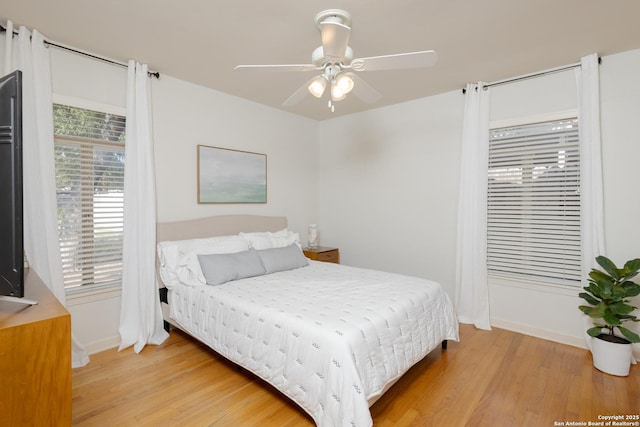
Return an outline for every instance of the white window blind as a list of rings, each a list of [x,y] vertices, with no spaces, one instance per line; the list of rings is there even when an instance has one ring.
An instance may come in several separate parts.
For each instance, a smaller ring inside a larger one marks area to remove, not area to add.
[[[490,130],[488,180],[488,225],[487,246],[488,270],[490,274],[505,275],[549,283],[579,285],[581,277],[580,186],[580,164],[578,130],[578,120],[574,118]]]
[[[125,117],[113,114],[54,104],[54,124],[59,238],[65,287],[69,291],[87,286],[121,286],[124,185],[124,145]]]

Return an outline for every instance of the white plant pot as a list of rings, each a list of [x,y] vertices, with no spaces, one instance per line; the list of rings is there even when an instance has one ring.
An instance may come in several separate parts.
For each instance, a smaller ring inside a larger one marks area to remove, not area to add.
[[[628,376],[632,359],[632,347],[631,343],[624,344],[620,343],[613,343],[597,338],[592,338],[591,345],[591,349],[593,357],[593,363],[596,368],[601,371],[612,375],[621,376]]]

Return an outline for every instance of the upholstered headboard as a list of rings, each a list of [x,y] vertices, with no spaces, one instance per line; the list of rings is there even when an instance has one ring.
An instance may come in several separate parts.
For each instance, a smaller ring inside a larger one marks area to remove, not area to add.
[[[276,216],[242,215],[223,215],[196,219],[161,223],[157,223],[156,234],[157,242],[233,235],[243,232],[250,232],[269,231],[274,232],[287,228],[287,218]],[[161,280],[159,272],[159,263],[156,256],[156,266],[157,286],[161,288],[160,297],[162,302],[167,302],[167,290]],[[165,329],[168,330],[169,315],[167,305],[162,303],[163,317],[165,321]]]
[[[281,230],[287,227],[287,218],[279,216],[237,215],[222,215],[182,221],[157,223],[157,242],[176,240],[181,240],[229,235],[233,235],[243,232],[269,231],[273,232]]]

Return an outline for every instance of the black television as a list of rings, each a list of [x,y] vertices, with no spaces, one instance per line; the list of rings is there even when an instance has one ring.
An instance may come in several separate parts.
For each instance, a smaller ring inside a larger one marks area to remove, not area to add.
[[[16,71],[0,78],[0,295],[1,299],[23,298],[25,289],[24,257],[23,216],[23,183],[22,150],[22,77],[21,71]]]

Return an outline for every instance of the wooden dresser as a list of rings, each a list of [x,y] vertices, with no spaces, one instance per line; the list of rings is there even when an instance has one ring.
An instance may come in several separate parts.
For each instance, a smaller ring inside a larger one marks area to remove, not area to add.
[[[339,255],[339,250],[338,248],[318,246],[314,248],[306,247],[303,248],[303,252],[306,257],[313,260],[320,261],[338,263],[340,262]]]
[[[70,426],[72,413],[71,340],[71,323],[70,314],[34,272],[25,272],[26,279],[25,290],[25,298],[38,301],[37,305],[30,306],[12,302],[0,301],[0,390],[0,424],[10,426]]]

